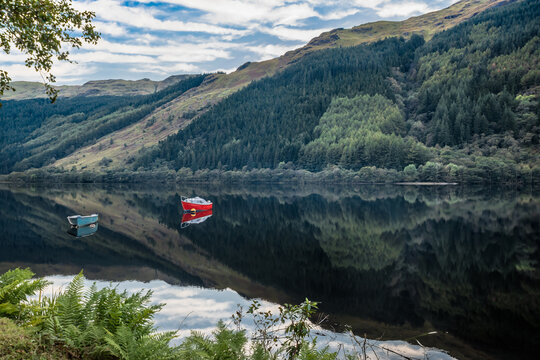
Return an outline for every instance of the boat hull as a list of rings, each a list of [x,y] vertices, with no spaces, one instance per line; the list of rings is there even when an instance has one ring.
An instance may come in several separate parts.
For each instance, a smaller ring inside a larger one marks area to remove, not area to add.
[[[213,205],[212,203],[208,204],[198,204],[182,201],[182,207],[184,211],[192,211],[194,210],[198,212],[211,210]]]
[[[67,217],[67,218],[69,222],[72,226],[86,226],[98,222],[98,214],[91,214],[93,215],[85,216],[79,216],[81,215],[71,216]]]

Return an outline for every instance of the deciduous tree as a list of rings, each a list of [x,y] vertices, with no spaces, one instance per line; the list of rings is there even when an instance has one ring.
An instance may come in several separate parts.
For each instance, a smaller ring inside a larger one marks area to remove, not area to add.
[[[79,48],[84,42],[94,44],[99,40],[100,36],[92,23],[95,13],[88,11],[79,11],[74,8],[71,0],[0,0],[0,46],[5,53],[11,54],[14,50],[26,55],[25,66],[32,68],[42,76],[46,91],[52,102],[56,99],[58,91],[50,84],[55,82],[55,77],[51,72],[54,61],[69,61],[69,49],[74,48]],[[7,90],[15,90],[10,85],[11,79],[5,70],[0,69],[0,96]]]

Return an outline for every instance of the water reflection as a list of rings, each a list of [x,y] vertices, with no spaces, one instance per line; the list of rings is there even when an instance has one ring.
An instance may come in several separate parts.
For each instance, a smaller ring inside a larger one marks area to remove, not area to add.
[[[192,330],[210,336],[219,320],[223,320],[226,324],[232,322],[231,315],[241,308],[248,309],[250,302],[231,289],[217,290],[191,286],[172,286],[161,280],[155,280],[145,283],[134,281],[126,281],[118,283],[112,283],[104,281],[95,282],[86,280],[84,286],[89,287],[95,284],[98,290],[108,285],[132,294],[143,288],[153,291],[152,302],[156,304],[165,303],[164,307],[155,317],[155,321],[160,331],[177,331],[178,337],[177,342],[190,335]],[[393,360],[402,360],[405,356],[416,359],[427,358],[434,360],[452,360],[451,356],[437,349],[423,348],[415,344],[410,344],[403,341],[384,341],[370,340],[371,347],[367,349],[368,358],[373,358]],[[319,347],[329,346],[333,351],[338,351],[340,345],[350,352],[354,348],[349,335],[335,333],[314,325],[313,333],[317,334]],[[61,289],[65,289],[73,277],[69,276],[50,276],[46,278],[51,284],[44,292],[45,296],[56,293]],[[262,300],[259,311],[269,311],[277,315],[279,310],[276,304]],[[256,323],[245,313],[242,323],[243,327],[253,334],[256,329]],[[395,352],[400,356],[383,350],[380,346]]]
[[[170,284],[222,289],[229,288],[246,297],[260,297],[277,303],[302,301],[305,297],[322,302],[321,309],[330,315],[329,327],[348,323],[359,333],[375,338],[406,339],[423,332],[438,330],[440,334],[426,339],[421,343],[445,349],[458,358],[521,358],[539,350],[540,326],[539,226],[540,200],[535,192],[490,191],[485,189],[384,187],[286,189],[281,187],[230,188],[207,187],[154,190],[135,188],[4,189],[0,191],[0,271],[16,266],[30,266],[41,275],[72,274],[83,268],[90,278],[108,280],[163,280]],[[196,193],[213,200],[216,211],[211,220],[183,229],[184,215],[179,205],[181,193]],[[101,212],[100,231],[82,241],[73,242],[65,232],[65,214]]]
[[[183,216],[182,214],[181,228],[184,228],[190,225],[195,224],[200,224],[207,220],[213,215],[212,210],[206,210],[204,211],[199,211],[201,212],[193,211],[184,211]]]
[[[85,237],[93,235],[97,232],[98,228],[98,224],[97,222],[86,226],[71,226],[67,233],[78,238],[83,237]]]

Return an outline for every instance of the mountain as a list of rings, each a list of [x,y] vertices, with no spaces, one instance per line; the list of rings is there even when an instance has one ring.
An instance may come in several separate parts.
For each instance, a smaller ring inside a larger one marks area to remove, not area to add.
[[[412,35],[410,40],[393,38],[358,46],[320,50],[302,58],[281,72],[253,83],[224,100],[176,135],[170,137],[154,149],[143,154],[135,166],[151,169],[164,164],[176,171],[186,167],[195,170],[208,169],[235,170],[245,168],[276,168],[282,163],[290,163],[298,169],[320,171],[332,166],[375,175],[380,168],[402,172],[407,166],[411,180],[482,181],[520,181],[534,173],[540,176],[540,166],[538,158],[540,80],[538,66],[540,59],[540,1],[526,1],[488,10],[446,31],[437,34],[426,43],[419,35]]]
[[[191,76],[192,75],[173,75],[161,81],[153,81],[149,79],[143,79],[134,81],[117,79],[90,81],[82,85],[73,85],[55,86],[59,91],[59,97],[92,96],[127,96],[148,95],[164,89],[174,84]],[[47,98],[43,84],[38,82],[16,81],[11,84],[17,91],[8,91],[2,96],[2,100],[18,100],[40,98]]]
[[[532,160],[538,138],[535,121],[537,114],[537,24],[537,1],[510,3],[503,1],[472,1],[464,0],[446,9],[399,22],[376,22],[348,29],[338,29],[322,34],[303,47],[268,61],[244,64],[231,74],[209,74],[196,87],[180,81],[184,90],[162,96],[160,90],[139,103],[130,102],[133,97],[113,97],[117,107],[108,112],[102,106],[108,101],[101,96],[60,99],[54,110],[38,111],[39,122],[27,111],[25,120],[16,120],[21,108],[31,108],[36,100],[5,101],[0,116],[9,119],[0,123],[3,128],[0,170],[5,173],[52,165],[56,168],[99,171],[129,169],[181,168],[226,170],[274,167],[288,162],[298,169],[321,170],[330,165],[357,171],[370,166],[401,171],[409,164],[409,178],[424,177],[435,178],[452,173],[455,179],[471,168],[466,178],[481,179],[483,175],[470,165],[472,153],[482,154],[485,168],[500,166],[502,172],[517,166],[526,173],[538,165]],[[72,133],[81,126],[92,127],[97,118],[99,124],[116,123],[90,136],[82,131],[84,142]],[[335,147],[333,137],[338,133],[348,133],[365,122],[371,123],[355,136],[342,137]],[[103,110],[82,120],[77,102]],[[341,119],[353,118],[363,108],[367,114],[344,126]],[[139,114],[129,119],[118,121],[127,111]],[[378,113],[384,108],[392,110],[385,116]],[[376,120],[391,114],[393,120]],[[510,158],[504,152],[512,148]],[[521,158],[515,153],[518,146]]]
[[[0,122],[2,129],[0,136],[0,168],[2,172],[42,167],[55,162],[57,158],[62,158],[74,152],[77,148],[96,143],[97,140],[107,135],[111,146],[115,141],[110,134],[131,124],[139,122],[160,107],[201,84],[207,76],[204,75],[190,77],[151,95],[118,97],[112,96],[81,96],[69,98],[60,98],[52,105],[48,99],[36,99],[21,101],[5,101],[0,112]],[[153,124],[146,122],[147,128]],[[143,128],[142,133],[147,131]]]
[[[313,51],[337,47],[348,47],[376,41],[391,37],[400,37],[409,38],[414,34],[421,35],[425,40],[429,40],[437,33],[451,28],[490,8],[503,5],[514,1],[511,0],[475,0],[469,1],[465,0],[456,3],[447,8],[425,14],[402,21],[380,21],[363,24],[349,29],[336,29],[324,33],[313,39],[305,46],[299,49],[291,51],[284,55],[289,63]]]

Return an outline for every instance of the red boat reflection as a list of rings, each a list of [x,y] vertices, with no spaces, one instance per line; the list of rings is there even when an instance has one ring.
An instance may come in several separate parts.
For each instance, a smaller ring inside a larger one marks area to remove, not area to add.
[[[184,228],[192,224],[199,224],[205,221],[210,217],[212,216],[212,210],[206,210],[208,211],[192,212],[184,212],[182,217],[181,228]]]

